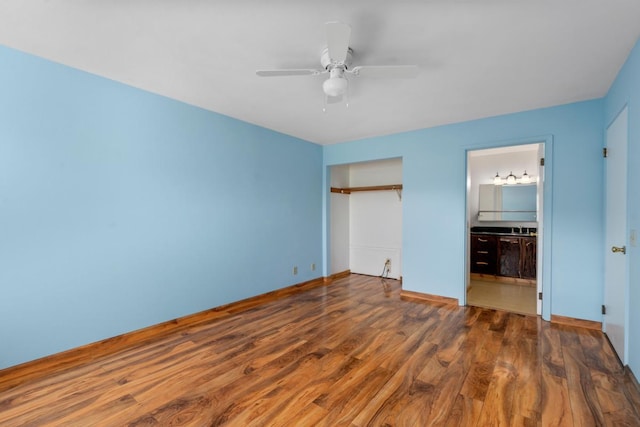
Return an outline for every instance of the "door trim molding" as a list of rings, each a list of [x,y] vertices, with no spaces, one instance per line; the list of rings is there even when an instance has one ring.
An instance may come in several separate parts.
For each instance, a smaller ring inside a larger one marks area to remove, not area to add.
[[[545,171],[542,187],[542,195],[544,199],[542,229],[538,239],[538,262],[541,266],[541,277],[536,277],[540,282],[543,296],[541,313],[540,315],[543,320],[550,321],[551,317],[552,295],[552,248],[551,244],[553,235],[553,156],[554,134],[545,134],[541,135],[505,140],[496,140],[488,141],[478,144],[470,144],[462,147],[465,163],[464,171],[465,177],[464,181],[465,201],[465,267],[465,279],[463,285],[463,300],[466,305],[467,282],[469,277],[469,247],[470,243],[469,232],[469,215],[467,186],[468,162],[468,155],[469,151],[539,143],[544,144]]]

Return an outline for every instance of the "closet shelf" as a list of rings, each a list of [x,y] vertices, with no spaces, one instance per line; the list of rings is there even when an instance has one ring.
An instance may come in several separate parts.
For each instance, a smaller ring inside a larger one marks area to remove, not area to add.
[[[393,185],[367,186],[363,187],[353,187],[343,188],[331,187],[331,193],[350,194],[353,192],[366,191],[375,191],[402,190],[403,187],[402,184],[395,184]]]

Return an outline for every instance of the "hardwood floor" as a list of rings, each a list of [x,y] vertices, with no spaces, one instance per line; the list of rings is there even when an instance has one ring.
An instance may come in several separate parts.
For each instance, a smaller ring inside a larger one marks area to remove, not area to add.
[[[232,425],[423,426],[496,426],[501,425],[544,426],[640,426],[640,394],[625,374],[604,335],[597,331],[550,324],[536,317],[479,308],[419,303],[399,299],[400,285],[391,279],[385,288],[376,277],[352,275],[325,287],[315,288],[175,333],[146,345],[138,346],[0,392],[0,426],[46,425],[83,426],[157,425],[198,426]]]

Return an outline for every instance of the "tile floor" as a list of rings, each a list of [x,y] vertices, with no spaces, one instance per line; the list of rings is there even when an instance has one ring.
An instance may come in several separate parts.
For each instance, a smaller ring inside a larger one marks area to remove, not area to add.
[[[504,310],[521,314],[536,315],[536,287],[511,284],[492,281],[476,280],[474,279],[470,281],[470,286],[467,291],[467,305]]]

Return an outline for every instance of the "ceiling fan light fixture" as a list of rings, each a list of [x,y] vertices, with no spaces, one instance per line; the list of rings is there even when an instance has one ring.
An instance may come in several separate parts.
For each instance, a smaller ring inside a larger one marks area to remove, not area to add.
[[[328,79],[323,83],[323,90],[326,95],[334,97],[340,96],[346,93],[348,86],[348,82],[346,78],[342,77],[332,77]]]

